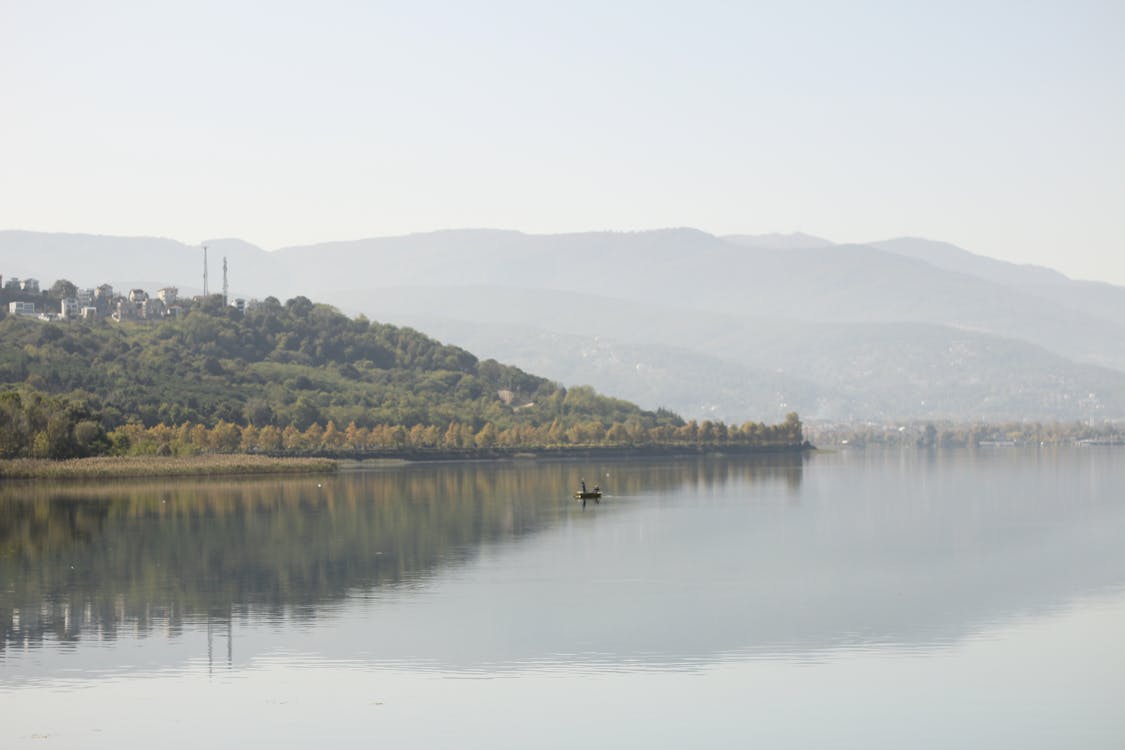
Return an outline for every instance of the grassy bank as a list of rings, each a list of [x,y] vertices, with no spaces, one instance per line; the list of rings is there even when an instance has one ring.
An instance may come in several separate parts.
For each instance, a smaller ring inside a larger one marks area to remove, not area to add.
[[[104,479],[143,477],[209,476],[261,474],[331,473],[337,471],[338,465],[335,460],[319,458],[274,458],[252,455],[203,455],[187,457],[99,457],[59,461],[31,459],[0,460],[0,479]]]

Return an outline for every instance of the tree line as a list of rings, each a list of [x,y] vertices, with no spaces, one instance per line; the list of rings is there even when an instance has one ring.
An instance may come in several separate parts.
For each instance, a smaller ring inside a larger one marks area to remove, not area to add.
[[[646,427],[637,422],[604,424],[596,419],[564,428],[558,419],[546,425],[517,425],[501,429],[487,421],[478,429],[467,423],[451,422],[443,428],[418,424],[412,426],[380,424],[368,429],[353,422],[341,429],[331,421],[325,426],[315,423],[302,431],[291,424],[282,429],[269,425],[260,429],[254,426],[221,422],[212,427],[187,423],[178,426],[125,424],[107,434],[111,452],[118,455],[191,455],[203,453],[264,453],[272,455],[325,455],[342,456],[437,450],[460,452],[499,449],[548,449],[568,447],[718,446],[777,447],[799,446],[804,441],[799,417],[792,412],[783,423],[773,425],[751,422],[729,426],[720,421],[689,421],[678,427],[662,426]]]
[[[936,422],[856,426],[844,424],[822,425],[814,424],[806,428],[810,440],[821,446],[831,445],[908,447],[927,448],[962,448],[993,444],[1046,445],[1068,444],[1087,441],[1104,442],[1125,442],[1125,432],[1120,425],[1110,422],[988,422],[958,423],[946,421]]]
[[[292,423],[282,428],[270,424],[260,427],[221,420],[212,426],[196,423],[146,425],[134,420],[107,431],[97,416],[85,403],[41,393],[9,391],[0,393],[0,458],[35,458],[64,459],[103,455],[180,455],[252,453],[272,455],[323,455],[340,456],[435,451],[468,452],[499,449],[528,450],[574,447],[712,446],[783,447],[801,446],[804,438],[800,418],[792,412],[783,423],[771,425],[749,421],[739,425],[728,425],[721,421],[689,421],[679,425],[646,425],[640,420],[607,423],[594,419],[566,425],[557,418],[546,424],[519,424],[503,427],[487,420],[477,427],[468,422],[452,421],[442,427],[431,425],[377,424],[369,428],[353,422],[341,428],[331,420],[325,425],[315,422],[302,430]]]

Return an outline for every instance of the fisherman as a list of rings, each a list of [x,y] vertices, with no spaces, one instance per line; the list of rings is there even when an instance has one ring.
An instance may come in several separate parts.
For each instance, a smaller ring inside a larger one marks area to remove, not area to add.
[[[583,479],[580,479],[581,489],[581,491],[584,495],[587,491],[587,487],[585,482],[583,477]]]

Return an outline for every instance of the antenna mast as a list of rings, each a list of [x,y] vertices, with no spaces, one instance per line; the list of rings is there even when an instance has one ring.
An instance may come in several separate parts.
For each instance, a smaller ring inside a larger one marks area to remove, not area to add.
[[[225,307],[228,303],[228,287],[227,260],[224,255],[222,264],[223,272],[223,288],[222,286],[223,302]]]
[[[203,296],[205,299],[208,295],[208,273],[207,250],[207,246],[203,244]]]

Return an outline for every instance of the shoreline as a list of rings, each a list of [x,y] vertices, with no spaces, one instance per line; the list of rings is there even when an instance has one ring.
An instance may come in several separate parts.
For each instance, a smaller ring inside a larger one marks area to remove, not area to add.
[[[242,475],[325,474],[372,463],[399,465],[435,462],[674,458],[800,454],[816,449],[807,443],[799,446],[698,446],[564,447],[550,448],[374,451],[358,453],[320,453],[302,456],[276,456],[249,454],[220,454],[162,457],[150,456],[95,457],[57,461],[46,459],[0,459],[0,480],[71,479],[109,479],[237,476]]]
[[[806,442],[799,445],[753,446],[731,444],[719,445],[570,446],[528,448],[416,449],[353,451],[343,453],[321,452],[304,454],[311,457],[339,461],[346,465],[379,462],[391,464],[474,461],[516,461],[601,459],[690,458],[699,457],[789,455],[817,451],[816,447]]]
[[[57,479],[104,479],[206,477],[248,475],[319,474],[335,473],[339,467],[338,461],[322,458],[276,458],[243,454],[223,454],[182,457],[129,456],[125,457],[94,457],[56,461],[48,459],[9,459],[0,461],[0,480]]]

